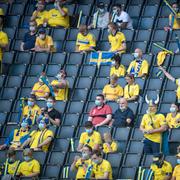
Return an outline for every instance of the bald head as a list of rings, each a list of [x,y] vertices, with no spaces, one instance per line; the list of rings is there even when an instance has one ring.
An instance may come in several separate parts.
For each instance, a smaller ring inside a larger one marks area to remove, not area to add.
[[[126,99],[124,98],[120,98],[119,103],[119,107],[122,111],[123,110],[127,109],[128,103]]]
[[[135,53],[138,53],[138,58],[141,58],[143,54],[142,50],[138,48],[136,48],[135,51]]]

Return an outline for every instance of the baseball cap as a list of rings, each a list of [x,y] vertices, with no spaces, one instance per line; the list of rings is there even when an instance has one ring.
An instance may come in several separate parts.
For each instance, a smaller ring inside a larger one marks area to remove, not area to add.
[[[40,28],[39,31],[40,34],[45,34],[46,32],[45,28]]]

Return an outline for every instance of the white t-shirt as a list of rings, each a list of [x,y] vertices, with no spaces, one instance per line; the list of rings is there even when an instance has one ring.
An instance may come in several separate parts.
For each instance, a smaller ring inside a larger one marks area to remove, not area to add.
[[[116,15],[112,15],[112,22],[113,22],[120,26],[123,22],[129,23],[127,25],[127,29],[133,29],[132,21],[129,15],[127,15],[129,14],[124,11],[122,11],[120,15],[114,14]]]
[[[104,14],[99,14],[97,11],[95,14],[94,12],[93,19],[93,24],[95,24],[96,23],[96,28],[103,28],[103,29],[108,27],[109,19],[109,12],[105,12]],[[95,22],[97,21],[97,23]]]

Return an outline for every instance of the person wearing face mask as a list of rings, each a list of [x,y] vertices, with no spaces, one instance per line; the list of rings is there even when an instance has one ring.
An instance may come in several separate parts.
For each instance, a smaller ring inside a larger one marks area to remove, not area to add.
[[[31,94],[36,96],[36,99],[41,100],[45,100],[49,97],[50,91],[49,87],[45,84],[44,84],[42,80],[42,76],[40,76],[39,81],[36,83],[34,85],[32,89],[32,90]]]
[[[31,95],[28,99],[27,105],[23,108],[23,116],[29,117],[32,121],[33,123],[35,122],[33,122],[36,117],[36,116],[40,115],[40,108],[36,103],[36,99],[35,95]]]
[[[51,83],[52,87],[53,85],[55,95],[55,99],[61,101],[65,101],[69,98],[68,97],[69,83],[67,79],[66,81],[66,76],[67,76],[66,72],[63,70],[61,70],[56,77],[57,79],[58,80],[53,80]]]
[[[53,40],[52,37],[46,34],[46,30],[43,28],[42,27],[39,31],[39,33],[38,37],[36,37],[35,47],[35,51],[40,52],[45,52],[43,51],[47,52],[50,52],[55,51],[54,46]]]
[[[113,56],[111,65],[112,65],[110,72],[110,76],[115,75],[118,77],[120,77],[125,76],[126,70],[124,66],[125,65],[123,65],[120,63],[121,59],[119,54],[117,54]]]
[[[38,179],[38,177],[40,174],[40,164],[37,160],[33,158],[33,150],[28,148],[26,148],[25,150],[24,148],[23,155],[24,161],[20,164],[17,172],[17,176],[20,177],[31,178],[33,180]]]
[[[30,126],[31,128],[32,123],[31,119],[27,118],[24,117],[22,120],[21,127],[16,129],[12,130],[9,135],[6,139],[4,144],[2,145],[0,145],[0,150],[7,149],[5,148],[10,148],[19,149],[24,142],[29,138],[30,130]]]
[[[179,180],[180,178],[180,153],[179,153],[176,155],[177,159],[177,165],[175,166],[171,180]]]
[[[103,93],[104,95],[106,100],[109,101],[116,101],[121,97],[123,96],[123,89],[118,83],[117,85],[118,77],[116,75],[112,75],[110,78],[110,84],[105,85],[105,87],[103,89]]]
[[[107,11],[104,3],[102,2],[100,2],[97,7],[97,11],[94,13],[92,23],[89,27],[88,25],[88,29],[95,28],[100,28],[104,29],[108,27],[108,24],[110,20],[110,15],[108,11]]]
[[[180,114],[178,110],[178,104],[174,103],[172,105],[171,103],[170,109],[170,113],[167,114],[166,119],[167,123],[170,129],[171,128],[179,128],[180,126]]]
[[[133,29],[132,21],[130,17],[127,12],[123,11],[123,9],[121,5],[120,4],[117,4],[113,5],[112,11],[112,15],[110,16],[111,22],[115,23],[118,27],[118,28],[123,29]]]
[[[175,79],[177,78],[175,78],[170,74],[161,66],[159,66],[159,69],[163,72],[166,77],[177,85],[176,95],[177,99],[177,102],[179,105],[180,101],[180,78]]]
[[[99,148],[102,143],[101,137],[100,133],[94,130],[93,129],[93,125],[91,121],[86,121],[85,124],[85,132],[82,133],[80,137],[79,144],[77,150],[78,151],[82,151],[83,147],[85,144],[89,145],[92,149],[99,149]]]
[[[60,2],[60,0],[55,0],[54,4],[54,8],[50,9],[48,13],[48,25],[52,27],[58,27],[69,28],[70,24],[69,20],[68,9],[64,7],[63,6],[63,2]]]
[[[160,151],[160,145],[162,142],[162,133],[166,131],[168,126],[167,125],[165,118],[163,114],[157,113],[157,106],[159,102],[159,97],[157,94],[157,99],[155,100],[148,100],[147,96],[147,94],[145,99],[147,104],[148,104],[148,108],[147,112],[142,118],[142,120],[140,126],[140,130],[143,132],[144,136],[144,153],[148,154],[159,153]]]
[[[134,75],[128,74],[127,74],[125,78],[125,79],[127,83],[127,84],[124,88],[124,98],[128,99],[126,100],[129,101],[137,101],[139,96],[140,90],[140,86],[136,83],[135,82]]]
[[[104,159],[103,158],[102,153],[98,150],[94,150],[96,151],[93,151],[91,159],[93,163],[92,176],[94,176],[95,179],[106,179],[111,180],[113,179],[112,174],[112,168],[110,162]]]
[[[120,98],[119,103],[119,107],[115,112],[113,116],[113,119],[111,125],[114,127],[133,127],[135,118],[133,111],[128,107],[128,103],[126,99],[124,98]]]
[[[96,127],[105,125],[109,125],[112,119],[112,108],[107,104],[105,104],[105,99],[103,94],[98,94],[96,97],[95,103],[95,107],[92,108],[89,113],[88,121],[91,121],[93,125],[94,126]]]
[[[146,78],[148,74],[149,65],[147,61],[148,60],[143,59],[143,53],[141,49],[137,48],[136,50],[135,48],[135,51],[133,55],[134,55],[134,59],[136,59],[132,61],[129,66],[127,70],[128,75],[129,74],[133,74],[134,76],[135,77]]]
[[[94,49],[96,46],[96,40],[93,34],[89,33],[87,29],[87,26],[85,25],[80,25],[79,30],[79,32],[77,36],[76,45],[76,52],[85,52],[94,51]]]
[[[125,36],[122,32],[118,31],[118,30],[117,26],[113,23],[112,22],[108,24],[108,30],[109,34],[108,36],[108,40],[111,46],[110,50],[108,51],[112,52],[121,54],[124,53],[125,53],[127,47],[126,46],[126,40]]]
[[[153,162],[150,167],[150,168],[153,172],[154,174],[154,178],[152,179],[157,180],[170,180],[172,175],[172,165],[168,162],[164,160],[164,155],[161,153],[157,154],[156,153],[153,157]]]
[[[87,171],[88,167],[92,164],[91,160],[92,148],[88,145],[84,145],[82,149],[82,152],[81,157],[77,156],[75,156],[74,160],[71,166],[71,171],[73,171],[77,170],[76,179],[85,179],[85,178]]]

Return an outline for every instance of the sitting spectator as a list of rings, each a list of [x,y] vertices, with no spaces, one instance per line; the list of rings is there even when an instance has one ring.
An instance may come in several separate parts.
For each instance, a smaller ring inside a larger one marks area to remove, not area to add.
[[[20,177],[25,177],[34,179],[38,178],[38,177],[40,173],[40,166],[39,162],[35,159],[33,157],[33,150],[28,148],[26,148],[23,152],[23,156],[24,160],[19,166],[17,173],[17,176]]]
[[[68,9],[64,7],[63,8],[63,3],[59,3],[61,2],[59,0],[55,0],[54,7],[53,9],[49,10],[48,15],[48,25],[52,27],[61,27],[68,28],[70,26],[69,23]]]
[[[2,177],[0,176],[3,180],[4,177],[4,180],[7,176],[11,176],[11,178],[14,178],[16,175],[16,173],[18,169],[20,162],[19,160],[16,160],[16,151],[12,149],[10,150],[8,150],[7,154],[7,158],[3,165],[2,164],[0,175],[1,173]]]
[[[153,159],[153,163],[152,163],[150,168],[153,172],[154,174],[154,178],[152,179],[157,180],[170,180],[172,175],[172,165],[168,162],[164,160],[164,155],[161,153],[154,155]]]
[[[112,168],[110,162],[104,159],[103,158],[102,153],[100,151],[96,150],[93,153],[91,158],[93,163],[94,163],[92,171],[93,176],[94,174],[95,179],[106,179],[111,180],[113,179],[112,174]]]
[[[119,107],[115,112],[113,116],[113,118],[112,125],[116,127],[133,127],[134,123],[134,119],[135,119],[133,111],[128,107],[128,103],[126,99],[124,98],[120,98],[119,103]]]
[[[172,75],[167,72],[164,68],[160,66],[159,69],[162,70],[162,71],[168,79],[175,83],[176,83],[177,87],[176,94],[177,98],[177,102],[180,103],[180,78],[175,79]]]
[[[36,99],[35,95],[31,95],[28,99],[27,105],[23,108],[23,116],[26,117],[30,118],[32,122],[33,125],[35,122],[36,117],[39,115],[40,115],[40,108],[36,103]]]
[[[110,84],[105,85],[105,87],[103,89],[103,93],[106,100],[111,101],[116,101],[121,97],[123,96],[123,89],[118,83],[117,85],[118,77],[116,75],[112,75],[110,78]]]
[[[113,56],[112,61],[112,66],[110,72],[110,76],[115,75],[118,77],[125,76],[126,70],[124,66],[125,65],[123,65],[120,63],[121,59],[119,55],[120,54],[117,54]]]
[[[133,29],[132,21],[130,17],[127,12],[123,11],[123,9],[121,5],[119,4],[115,4],[112,9],[113,11],[111,17],[111,22],[115,23],[118,27],[118,28],[123,29]]]
[[[38,37],[36,37],[35,47],[35,51],[38,52],[45,52],[43,51],[48,52],[55,51],[54,45],[52,37],[46,34],[46,30],[43,28],[42,27],[39,31],[39,33]]]
[[[112,110],[110,106],[106,104],[105,103],[104,95],[100,94],[96,96],[95,104],[96,106],[91,109],[89,113],[89,116],[88,121],[91,121],[94,126],[96,127],[106,125],[108,125],[112,119]]]
[[[177,165],[175,166],[171,180],[179,180],[180,178],[180,153],[178,153],[177,156]]]
[[[118,146],[116,142],[112,140],[111,134],[109,133],[104,133],[103,137],[104,141],[103,146],[103,152],[105,153],[109,153],[116,152],[118,148]]]
[[[58,73],[57,77],[56,75],[57,80],[53,80],[51,83],[51,84],[53,87],[55,95],[56,100],[67,100],[68,98],[69,83],[67,79],[66,81],[66,76],[67,76],[66,72],[63,70],[61,70],[60,73]]]
[[[45,152],[47,152],[50,145],[54,137],[54,133],[50,130],[48,129],[49,119],[48,119],[46,117],[40,118],[38,120],[39,123],[38,126],[38,130],[31,131],[33,132],[30,134],[30,138],[29,138],[22,144],[21,148],[27,147],[28,146],[32,149],[36,150],[37,151],[41,150]]]
[[[140,127],[140,130],[143,132],[144,136],[144,153],[149,154],[159,153],[160,151],[160,142],[161,144],[162,133],[167,130],[167,124],[165,118],[163,114],[158,114],[157,111],[157,105],[159,101],[159,97],[155,100],[148,100],[147,95],[146,96],[146,101],[148,105],[148,107],[147,114],[145,114],[143,115]]]
[[[174,103],[172,105],[171,103],[170,111],[171,112],[167,114],[166,119],[167,123],[169,127],[170,128],[179,128],[180,126],[180,114],[178,110],[178,104]]]
[[[135,83],[134,75],[128,74],[127,74],[125,78],[125,79],[127,83],[127,84],[124,88],[124,99],[125,97],[127,101],[137,101],[139,96],[140,89],[139,85]]]
[[[39,100],[44,100],[49,97],[50,92],[49,87],[45,84],[43,83],[42,78],[43,77],[40,77],[38,82],[33,85],[35,86],[33,86],[31,94],[33,94],[37,97],[35,98]]]
[[[37,25],[38,26],[42,26],[46,24],[47,23],[48,11],[45,10],[45,3],[42,1],[38,1],[37,6],[36,4],[37,8],[33,13],[31,19],[31,21],[36,21]]]
[[[95,12],[93,16],[93,20],[92,24],[88,27],[89,29],[92,28],[100,28],[104,29],[107,28],[110,20],[109,17],[110,19],[109,15],[110,17],[108,10],[107,12],[107,8],[106,8],[104,3],[102,2],[100,2],[97,7],[97,11]]]
[[[21,51],[29,50],[33,50],[31,51],[35,50],[35,46],[37,31],[37,25],[35,21],[30,21],[29,25],[30,25],[29,29],[29,33],[28,31],[24,36],[23,42],[22,40],[20,47]]]
[[[85,179],[88,168],[92,163],[91,160],[92,148],[88,145],[84,145],[82,149],[82,153],[81,157],[77,156],[75,156],[74,160],[71,166],[71,171],[77,170],[76,179]]]
[[[110,50],[109,51],[111,52],[118,53],[122,54],[120,53],[125,53],[126,49],[126,40],[125,35],[121,32],[119,32],[117,26],[113,23],[109,23],[108,26],[108,30],[109,34],[108,39],[111,46]]]
[[[148,74],[148,70],[149,66],[147,60],[143,59],[143,53],[141,49],[138,48],[136,49],[135,50],[134,56],[135,60],[131,62],[128,68],[127,73],[129,74],[133,74],[134,76],[135,77],[146,78],[146,77]]]
[[[94,130],[93,131],[93,126],[92,122],[88,121],[86,122],[85,123],[85,132],[82,133],[80,137],[79,144],[77,150],[77,151],[81,151],[83,150],[83,146],[87,144],[88,145],[93,149],[99,149],[99,147],[102,143],[101,137],[100,133]]]
[[[76,45],[76,52],[93,51],[96,46],[96,41],[94,35],[88,32],[87,27],[86,25],[80,25],[79,30],[79,32],[77,36]]]
[[[0,146],[0,150],[7,149],[5,148],[10,148],[19,149],[24,142],[29,138],[30,129],[31,123],[32,125],[31,119],[23,118],[22,120],[21,127],[19,129],[15,129],[11,131],[9,135],[6,139],[4,144]]]

